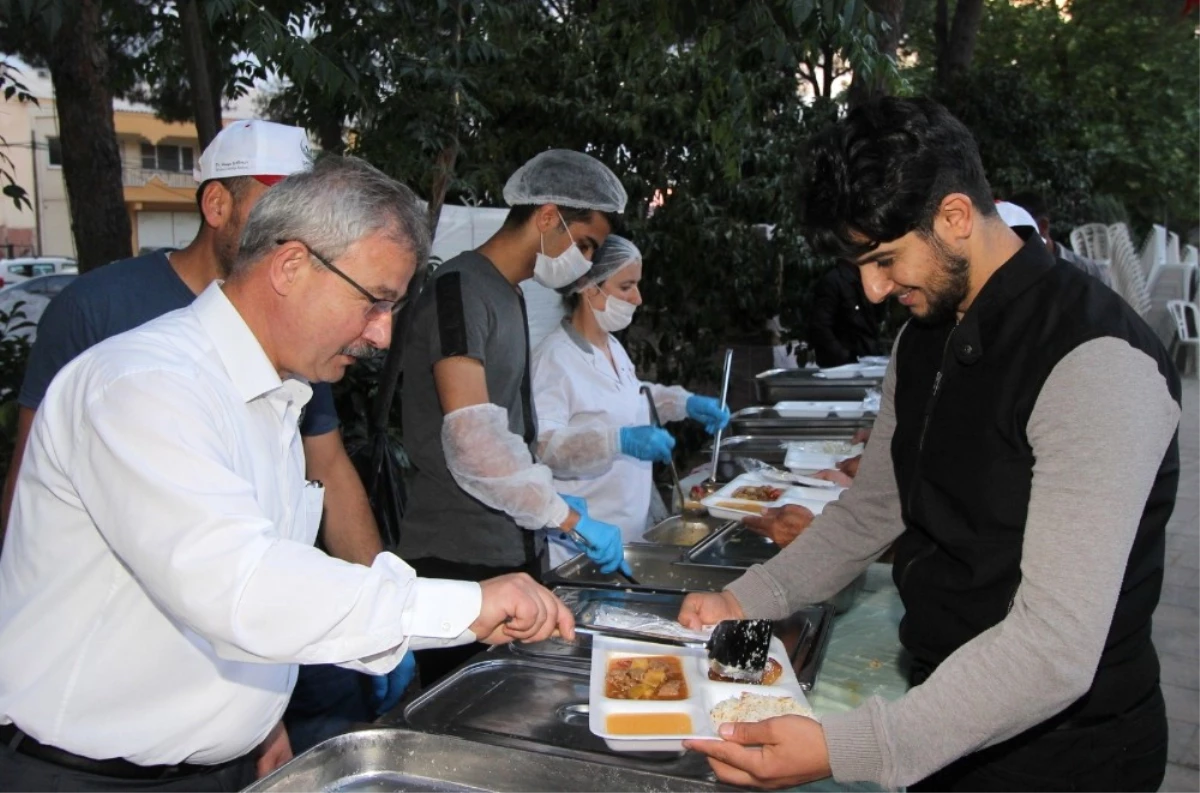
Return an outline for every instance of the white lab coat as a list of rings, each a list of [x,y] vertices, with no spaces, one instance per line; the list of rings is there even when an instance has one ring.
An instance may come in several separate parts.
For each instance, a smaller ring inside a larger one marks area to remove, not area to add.
[[[631,360],[621,344],[610,334],[609,347],[616,369],[605,355],[568,328],[565,322],[548,335],[534,352],[532,362],[532,388],[540,433],[591,424],[614,428],[650,424],[649,408]],[[652,491],[652,463],[618,453],[607,471],[597,475],[577,478],[554,478],[558,492],[587,499],[590,517],[619,527],[625,543],[640,540],[646,531]],[[556,566],[579,553],[579,547],[551,529],[547,534],[551,565]],[[674,411],[663,412],[663,405],[656,399],[663,422],[683,418]],[[654,386],[655,391],[679,391],[672,401],[685,402],[687,393],[682,389],[664,389]]]

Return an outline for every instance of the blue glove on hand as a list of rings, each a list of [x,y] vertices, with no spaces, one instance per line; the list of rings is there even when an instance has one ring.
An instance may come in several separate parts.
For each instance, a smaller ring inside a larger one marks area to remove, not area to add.
[[[730,413],[727,408],[722,408],[719,401],[711,397],[692,395],[687,399],[686,408],[688,417],[703,424],[707,432],[712,435],[726,426],[730,418]]]
[[[409,651],[403,657],[400,663],[390,672],[384,675],[371,677],[376,715],[381,716],[395,708],[417,672],[417,663],[413,652]]]
[[[574,511],[583,517],[589,516],[588,509],[586,500],[581,497],[562,494],[557,494],[563,499],[570,509]]]
[[[660,428],[646,425],[620,428],[619,439],[620,452],[643,461],[669,462],[675,443],[674,438],[666,431]]]
[[[624,558],[621,532],[618,527],[592,519],[584,513],[580,513],[580,519],[574,529],[586,543],[583,549],[587,555],[596,565],[602,574],[608,575],[620,569],[628,574],[632,572]]]

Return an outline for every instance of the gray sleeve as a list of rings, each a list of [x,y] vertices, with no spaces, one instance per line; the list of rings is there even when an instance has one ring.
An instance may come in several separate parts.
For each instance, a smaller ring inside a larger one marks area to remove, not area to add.
[[[839,782],[869,780],[890,788],[912,784],[960,757],[1010,738],[1058,713],[1090,688],[1112,619],[1127,560],[1148,494],[1178,423],[1180,411],[1153,359],[1117,338],[1101,338],[1077,347],[1055,367],[1040,393],[1026,430],[1036,458],[1021,561],[1021,582],[1007,618],[964,645],[943,662],[927,681],[892,703],[874,697],[861,708],[823,718],[832,771]]]
[[[727,586],[749,617],[783,618],[805,605],[829,599],[851,581],[888,547],[903,529],[890,447],[896,424],[894,401],[896,379],[896,360],[894,353],[883,382],[880,410],[853,484],[837,501],[828,504],[807,530],[766,564],[752,566],[746,574]]]
[[[486,365],[487,342],[494,325],[494,311],[477,279],[461,271],[453,271],[436,278],[433,287],[433,321],[428,328],[429,336],[429,358],[431,365],[447,358],[466,356],[475,359]]]

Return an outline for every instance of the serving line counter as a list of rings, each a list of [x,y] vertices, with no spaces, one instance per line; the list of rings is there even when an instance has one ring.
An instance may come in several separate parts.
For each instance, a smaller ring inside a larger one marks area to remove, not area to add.
[[[612,751],[588,729],[590,639],[581,633],[575,644],[554,640],[533,645],[514,644],[485,651],[407,705],[382,717],[375,727],[333,738],[304,753],[247,790],[260,791],[323,790],[329,791],[484,790],[564,791],[581,790],[729,790],[716,782],[705,759],[693,753]],[[828,603],[808,608],[775,625],[799,678],[809,685],[807,698],[818,716],[855,707],[874,694],[895,699],[906,691],[906,669],[896,634],[902,610],[888,565],[873,565],[846,612],[837,617]],[[597,602],[631,598],[665,615],[676,612],[683,593],[575,583],[560,583],[557,590],[578,614]],[[797,789],[808,791],[878,789],[869,785],[842,785],[826,779]],[[719,589],[730,576],[688,581]]]
[[[882,372],[875,369],[868,370],[868,374],[855,374],[843,377],[831,377],[815,368],[773,369],[759,373],[755,378],[754,388],[756,400],[759,404],[768,405],[786,401],[861,401],[870,389],[878,389],[882,382]]]

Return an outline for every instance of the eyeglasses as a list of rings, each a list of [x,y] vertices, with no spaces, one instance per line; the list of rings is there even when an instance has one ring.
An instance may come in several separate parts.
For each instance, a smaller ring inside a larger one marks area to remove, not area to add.
[[[374,295],[348,275],[335,266],[327,259],[302,240],[292,240],[276,239],[276,245],[283,245],[290,241],[298,242],[307,249],[308,254],[329,270],[341,278],[371,302],[366,311],[366,319],[372,320],[387,314],[395,315],[404,305],[404,300],[385,300]]]

